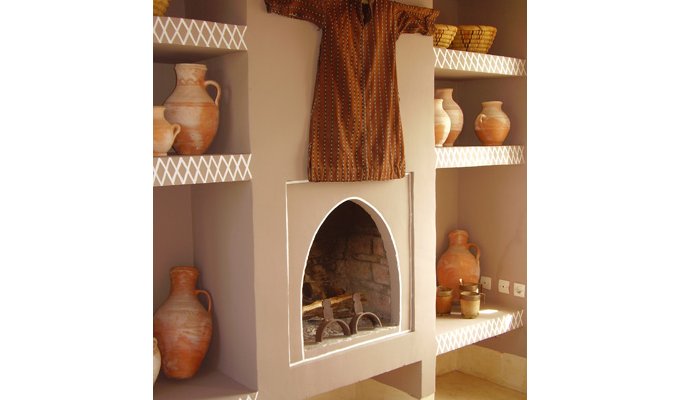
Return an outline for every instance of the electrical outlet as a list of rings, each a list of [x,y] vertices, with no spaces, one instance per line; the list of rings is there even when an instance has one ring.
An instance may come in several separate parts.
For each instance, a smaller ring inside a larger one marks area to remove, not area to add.
[[[501,293],[509,294],[509,281],[505,280],[500,280],[499,278],[498,283],[498,291]]]
[[[516,283],[513,284],[514,287],[513,292],[514,296],[520,297],[523,298],[525,297],[525,290],[526,288],[524,284]]]
[[[482,276],[480,280],[480,282],[483,288],[489,290],[491,290],[491,279],[490,277]]]

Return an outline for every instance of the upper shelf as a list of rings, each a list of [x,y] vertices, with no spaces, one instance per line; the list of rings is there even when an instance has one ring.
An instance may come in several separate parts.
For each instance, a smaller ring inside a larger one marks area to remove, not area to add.
[[[442,147],[435,147],[436,161],[435,168],[458,168],[503,165],[519,165],[525,163],[524,146],[516,145],[511,145],[507,146],[464,146]]]
[[[436,319],[436,329],[437,355],[441,354],[505,333],[523,326],[522,318],[524,309],[517,310],[487,305],[483,304],[480,308],[480,312],[477,318],[471,319],[466,319],[462,318],[459,308],[447,316],[438,316]]]
[[[183,62],[193,62],[225,54],[229,52],[247,50],[244,38],[247,26],[220,23],[182,18],[154,16],[153,28],[154,62],[174,63]]]
[[[508,57],[440,48],[435,46],[433,49],[435,56],[435,78],[442,79],[472,79],[506,77],[524,77],[527,75],[526,66],[526,60]]]
[[[236,154],[234,155],[211,155],[189,156],[166,156],[153,158],[154,168],[154,186],[164,186],[241,181],[246,181],[252,178],[250,168],[251,154]]]

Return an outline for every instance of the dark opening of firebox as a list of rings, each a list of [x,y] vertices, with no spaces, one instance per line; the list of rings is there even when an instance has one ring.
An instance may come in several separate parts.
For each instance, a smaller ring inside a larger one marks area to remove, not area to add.
[[[318,230],[310,249],[306,265],[302,289],[303,307],[303,331],[305,345],[319,342],[316,336],[317,330],[323,321],[328,319],[328,304],[325,317],[322,303],[323,299],[330,299],[333,318],[338,319],[350,324],[353,317],[357,315],[357,308],[352,296],[358,293],[361,297],[361,307],[364,312],[371,313],[378,317],[383,327],[392,326],[398,324],[398,316],[392,316],[392,280],[390,267],[381,235],[371,216],[359,205],[349,200],[342,203],[331,212]],[[324,338],[347,336],[339,324],[331,324],[325,328]],[[361,318],[357,328],[362,331],[371,330],[375,327],[375,318]]]

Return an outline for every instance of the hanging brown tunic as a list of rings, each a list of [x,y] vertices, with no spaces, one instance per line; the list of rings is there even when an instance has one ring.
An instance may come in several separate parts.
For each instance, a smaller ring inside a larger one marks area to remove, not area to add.
[[[440,11],[384,0],[372,0],[368,5],[359,0],[265,0],[267,11],[312,22],[322,29],[322,35],[310,125],[308,177],[310,181],[352,181],[397,179],[405,176],[405,161],[402,129],[400,119],[396,67],[396,41],[401,33],[433,34],[435,20]]]

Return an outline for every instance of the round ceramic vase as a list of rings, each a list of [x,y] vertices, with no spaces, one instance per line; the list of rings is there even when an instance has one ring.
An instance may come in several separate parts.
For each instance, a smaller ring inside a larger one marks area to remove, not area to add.
[[[219,120],[219,102],[221,95],[221,87],[217,82],[205,79],[207,67],[201,64],[176,64],[175,69],[177,79],[175,88],[164,104],[166,108],[165,117],[171,123],[178,123],[181,127],[181,131],[177,136],[173,146],[177,153],[183,155],[200,155],[205,153],[211,144],[216,134]],[[213,86],[216,90],[216,96],[214,100],[207,91],[207,86]]]
[[[492,146],[502,145],[504,141],[507,137],[510,129],[510,121],[508,117],[502,109],[502,101],[487,101],[482,103],[482,110],[475,120],[474,126],[476,135],[483,145]]]
[[[172,268],[170,272],[171,284],[170,294],[154,315],[153,322],[154,337],[158,339],[158,345],[162,355],[161,364],[164,375],[170,378],[181,379],[191,378],[198,370],[204,358],[209,346],[213,328],[211,312],[212,308],[212,302],[210,294],[204,290],[197,290],[196,285],[199,274],[198,269],[192,266],[179,266]],[[198,294],[204,294],[209,302],[207,311],[197,298]]]
[[[449,147],[453,145],[462,130],[464,119],[462,110],[459,106],[453,99],[453,88],[443,88],[435,90],[435,98],[439,98],[443,100],[443,108],[450,118],[451,124],[449,133],[443,145],[445,147]]]
[[[441,147],[445,141],[449,133],[450,129],[451,121],[448,115],[443,108],[443,99],[434,99],[434,118],[435,124],[434,126],[435,144],[436,147]]]

